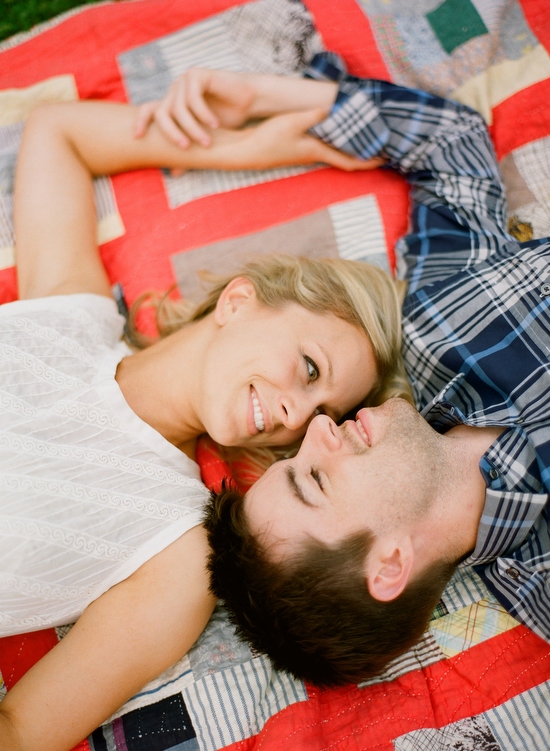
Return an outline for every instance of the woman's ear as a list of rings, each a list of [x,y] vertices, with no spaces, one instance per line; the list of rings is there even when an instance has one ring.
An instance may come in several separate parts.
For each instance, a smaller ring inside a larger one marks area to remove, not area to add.
[[[218,299],[214,312],[214,319],[219,326],[225,325],[242,306],[256,302],[256,292],[254,286],[250,280],[243,277],[236,277],[229,282],[223,290]]]
[[[400,595],[410,581],[414,560],[414,550],[410,536],[405,535],[397,539],[388,540],[384,542],[377,540],[367,557],[366,566],[366,577],[368,590],[372,597],[383,602],[391,601]]]

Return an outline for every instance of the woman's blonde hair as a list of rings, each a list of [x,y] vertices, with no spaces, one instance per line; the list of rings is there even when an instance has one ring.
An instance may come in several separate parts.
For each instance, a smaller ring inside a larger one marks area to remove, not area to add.
[[[220,294],[230,281],[237,277],[244,277],[253,284],[259,302],[267,307],[280,308],[290,302],[297,303],[317,314],[332,314],[364,331],[372,343],[378,367],[378,377],[376,385],[362,403],[366,406],[375,406],[392,397],[399,396],[412,403],[411,392],[401,357],[401,305],[406,289],[405,283],[394,280],[382,269],[367,263],[336,258],[318,260],[309,258],[280,255],[270,255],[252,259],[236,274],[221,276],[202,272],[201,277],[209,284],[210,289],[204,301],[195,307],[185,301],[172,299],[168,293],[160,297],[149,293],[138,299],[132,308],[129,325],[130,342],[142,348],[152,341],[138,333],[135,323],[137,312],[147,302],[156,309],[156,325],[160,338],[165,337],[187,324],[200,319],[213,312]]]
[[[372,343],[378,367],[378,378],[375,386],[362,402],[362,406],[375,406],[392,397],[401,397],[413,404],[410,387],[401,357],[401,306],[406,290],[406,283],[394,280],[383,270],[368,263],[335,258],[318,260],[302,257],[271,255],[249,260],[238,273],[224,276],[203,272],[199,276],[210,286],[206,298],[198,305],[171,298],[170,291],[163,295],[148,293],[137,299],[131,310],[128,331],[129,342],[142,348],[155,341],[138,333],[135,321],[139,310],[147,304],[154,308],[156,325],[159,337],[163,338],[192,322],[203,318],[215,310],[217,301],[227,284],[236,277],[246,277],[254,286],[258,301],[267,307],[280,308],[291,302],[300,304],[310,311],[320,314],[331,313],[364,331]],[[246,489],[278,458],[292,455],[300,448],[298,442],[291,446],[275,448],[219,448],[224,459],[229,463],[232,475],[242,489]]]

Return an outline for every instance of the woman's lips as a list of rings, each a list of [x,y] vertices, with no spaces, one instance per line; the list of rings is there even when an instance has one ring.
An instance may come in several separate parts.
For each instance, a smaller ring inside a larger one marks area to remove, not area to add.
[[[247,415],[247,421],[249,433],[253,436],[263,432],[270,433],[273,429],[273,424],[268,410],[265,403],[254,387],[250,385],[249,405]]]
[[[253,408],[253,416],[254,424],[259,433],[265,431],[265,421],[262,409],[258,398],[256,392],[252,387],[251,391],[251,395]]]

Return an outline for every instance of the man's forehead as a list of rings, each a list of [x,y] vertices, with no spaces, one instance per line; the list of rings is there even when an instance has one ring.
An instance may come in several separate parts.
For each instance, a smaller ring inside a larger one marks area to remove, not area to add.
[[[291,510],[296,506],[300,507],[289,484],[288,473],[289,462],[286,460],[272,465],[256,483],[250,488],[245,497],[245,511],[250,531],[266,549],[269,557],[280,561],[296,550],[304,536],[299,529],[299,525],[293,524],[294,515]]]

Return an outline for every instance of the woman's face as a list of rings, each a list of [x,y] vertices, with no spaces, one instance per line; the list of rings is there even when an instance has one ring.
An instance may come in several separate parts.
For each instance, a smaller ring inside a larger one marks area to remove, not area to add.
[[[279,309],[268,308],[258,303],[253,286],[246,279],[232,280],[220,298],[214,316],[217,328],[205,359],[201,382],[198,416],[205,429],[217,443],[227,446],[270,446],[291,444],[304,434],[310,421],[317,413],[322,412],[337,420],[361,401],[373,387],[377,379],[376,363],[371,343],[364,332],[331,314],[316,314],[295,303],[290,303]]]

